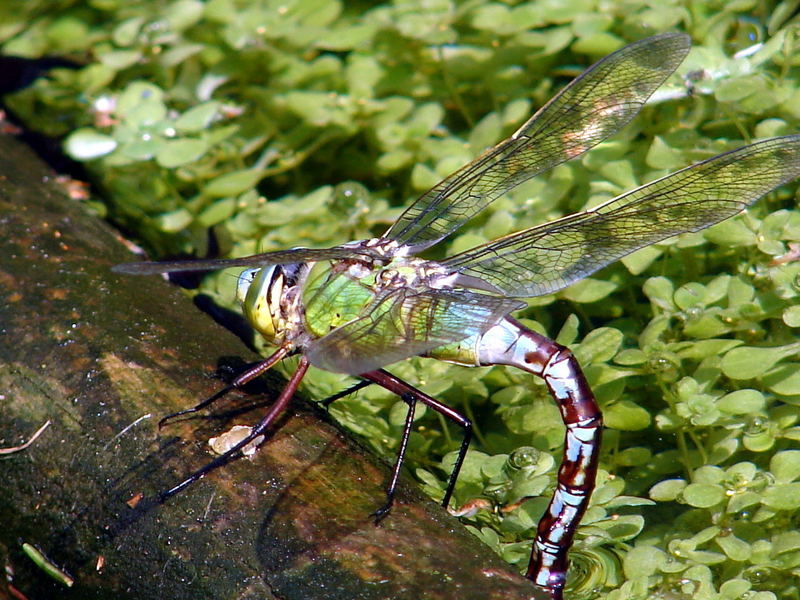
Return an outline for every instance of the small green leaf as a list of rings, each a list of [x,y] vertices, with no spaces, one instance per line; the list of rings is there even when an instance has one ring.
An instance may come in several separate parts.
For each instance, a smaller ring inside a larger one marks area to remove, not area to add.
[[[744,491],[746,492],[739,493],[731,497],[726,510],[729,514],[735,514],[744,510],[761,502],[761,495],[758,493],[750,491]]]
[[[636,349],[624,349],[618,353],[614,358],[614,363],[625,366],[635,366],[645,364],[647,361],[647,355],[642,350]]]
[[[341,121],[343,114],[337,95],[325,92],[309,91],[290,91],[285,96],[286,108],[311,125],[319,127],[336,123]]]
[[[604,421],[607,427],[620,430],[629,431],[637,431],[647,428],[651,422],[651,414],[645,409],[628,400],[622,400],[604,409]]]
[[[780,533],[773,539],[772,550],[775,556],[776,555],[787,553],[792,553],[796,554],[800,549],[800,532],[795,530]]]
[[[776,481],[780,483],[789,483],[800,477],[800,450],[788,450],[777,453],[773,456],[770,462],[770,470],[775,477]]]
[[[528,391],[526,387],[521,385],[510,385],[492,394],[491,398],[493,402],[499,405],[510,405],[508,406],[518,405],[520,400],[528,396]]]
[[[508,456],[504,454],[497,454],[486,458],[480,465],[480,470],[483,477],[489,480],[496,478],[500,478],[505,479],[504,472],[508,459]]]
[[[734,348],[723,357],[721,365],[724,374],[731,379],[740,380],[749,379],[761,376],[783,358],[796,354],[800,348],[799,343],[776,347],[742,347]]]
[[[720,102],[732,102],[739,101],[763,89],[764,83],[760,77],[741,77],[724,80],[718,85],[715,91],[715,97]]]
[[[696,306],[705,306],[706,291],[704,285],[694,282],[683,285],[675,291],[674,298],[675,303],[682,311]]]
[[[477,7],[472,14],[472,25],[477,29],[490,30],[492,31],[505,30],[512,25],[510,9],[508,7],[498,3],[488,3],[483,6]]]
[[[736,579],[731,579],[724,582],[720,586],[720,600],[739,600],[747,597],[746,595],[752,586],[751,582],[745,579],[738,578]],[[750,556],[750,545],[746,544],[748,549],[747,556],[740,560],[747,560]],[[726,552],[732,559],[733,556],[732,556]],[[737,541],[744,543],[740,540]]]
[[[663,309],[670,310],[674,309],[673,297],[674,295],[674,287],[671,281],[664,277],[652,277],[645,282],[642,289],[649,299],[657,306]]]
[[[612,52],[620,48],[623,44],[622,40],[616,36],[606,32],[600,32],[577,39],[573,46],[573,51],[583,53],[595,56],[603,56]],[[576,3],[574,7],[576,11],[580,5]]]
[[[419,163],[412,168],[411,177],[411,182],[414,189],[419,190],[428,190],[437,184],[440,180],[439,175],[429,167],[423,164]]]
[[[689,344],[684,348],[679,349],[676,353],[682,358],[697,360],[703,360],[707,358],[719,356],[734,348],[743,344],[742,340],[716,339],[705,339],[696,341]]]
[[[774,446],[776,440],[775,435],[769,426],[764,427],[754,427],[752,431],[746,429],[742,442],[745,448],[754,452],[764,452],[770,449]]]
[[[762,393],[753,389],[742,389],[725,395],[717,401],[717,406],[720,410],[729,414],[753,414],[757,413],[764,408],[765,400]]]
[[[207,128],[215,118],[218,113],[221,103],[216,101],[210,101],[204,103],[198,104],[182,114],[174,123],[175,127],[178,131],[191,133],[201,131]]]
[[[612,479],[610,478],[604,481],[600,477],[600,483],[593,493],[592,497],[594,503],[602,505],[616,497],[624,490],[625,484],[621,479]]]
[[[508,211],[503,210],[499,210],[491,215],[483,229],[483,230],[488,239],[494,239],[502,236],[513,230],[515,222],[514,216]]]
[[[477,154],[495,145],[501,136],[501,125],[500,118],[497,112],[493,112],[488,114],[478,122],[471,132],[468,141],[473,151]]]
[[[657,259],[663,255],[664,249],[656,245],[643,248],[624,257],[620,261],[628,270],[632,275],[638,275],[642,273],[652,265]]]
[[[322,36],[315,44],[315,46],[324,49],[335,51],[342,51],[351,50],[359,46],[368,42],[375,33],[376,28],[376,24],[357,23],[344,27],[338,27],[334,29],[322,31]]]
[[[800,327],[800,306],[791,306],[784,311],[782,317],[785,324],[790,327]]]
[[[575,353],[580,363],[584,366],[594,363],[606,362],[612,359],[616,354],[623,341],[623,333],[617,329],[606,327],[602,327],[593,330],[587,334],[575,351]]]
[[[613,539],[617,541],[622,542],[629,540],[637,536],[642,530],[644,526],[644,518],[640,515],[622,515],[614,519],[606,529],[606,533]]]
[[[751,552],[751,545],[733,535],[722,535],[716,537],[714,540],[727,556],[733,560],[738,561],[744,561],[750,558]]]
[[[646,465],[652,457],[652,453],[648,448],[642,447],[634,447],[632,448],[627,448],[617,452],[614,458],[616,464],[627,467]]]
[[[681,495],[683,491],[688,485],[686,481],[682,479],[671,479],[662,481],[653,486],[650,490],[649,493],[650,498],[656,501],[674,501]]]
[[[677,151],[667,144],[661,136],[655,136],[646,155],[646,164],[653,169],[666,169],[671,171],[684,166],[685,160],[682,153]]]
[[[205,3],[198,0],[179,0],[166,5],[167,8],[164,13],[164,17],[169,25],[170,30],[176,32],[184,30],[190,27],[199,21],[203,16]]]
[[[119,117],[127,117],[131,111],[138,109],[144,105],[145,110],[150,109],[158,110],[155,120],[162,118],[164,91],[159,87],[150,83],[139,81],[135,81],[128,85],[119,96],[116,105],[116,112]],[[152,115],[150,115],[150,121],[154,120]]]
[[[694,483],[698,483],[711,484],[715,485],[724,482],[726,478],[726,473],[720,468],[715,466],[705,465],[695,470],[692,477]]]
[[[192,214],[186,208],[181,208],[174,211],[164,213],[158,216],[157,221],[161,230],[168,232],[175,232],[183,230],[192,222],[193,218]]]
[[[103,65],[115,71],[120,71],[128,68],[134,65],[141,60],[143,54],[138,50],[115,50],[98,54],[97,58]]]
[[[569,315],[563,324],[561,329],[555,338],[555,341],[563,345],[569,345],[574,342],[578,334],[579,321],[577,316],[574,313]]]
[[[217,177],[208,182],[202,191],[203,195],[210,197],[218,197],[235,196],[244,192],[254,187],[260,180],[263,176],[262,170],[248,169],[234,171]]]
[[[768,507],[777,510],[789,510],[793,511],[800,508],[800,481],[793,483],[777,484],[767,488],[763,494],[762,503]]]
[[[800,395],[800,373],[795,364],[782,365],[774,369],[764,377],[764,383],[771,392],[784,396],[791,396]]]
[[[563,297],[577,303],[588,303],[595,302],[604,298],[617,289],[618,285],[614,282],[590,278],[586,278],[573,284],[560,293]]]
[[[145,19],[141,17],[135,17],[123,21],[115,27],[112,33],[112,39],[117,46],[128,46],[133,44],[140,31],[141,27],[145,23]]]
[[[205,49],[204,45],[197,43],[178,43],[159,56],[159,62],[166,67],[173,67],[181,64],[189,59],[193,56],[200,53]]]
[[[112,137],[102,134],[91,128],[83,128],[75,131],[65,140],[65,150],[68,155],[77,160],[82,161],[92,160],[113,152],[117,146],[117,141]]]
[[[697,483],[690,483],[683,492],[683,498],[685,502],[691,506],[699,508],[708,508],[716,505],[722,502],[725,498],[725,489],[720,485]]]
[[[224,198],[213,203],[199,214],[197,218],[198,223],[205,227],[211,227],[228,219],[235,212],[236,206],[236,200],[233,198]]]
[[[623,567],[627,577],[632,578],[637,577],[647,577],[655,574],[659,572],[661,566],[668,562],[669,558],[667,554],[660,549],[650,546],[637,546],[632,549],[625,555]]]
[[[706,527],[698,532],[690,539],[695,548],[715,539],[720,534],[721,530],[719,526],[713,525]]]
[[[376,164],[381,173],[388,174],[404,168],[413,162],[414,156],[409,150],[403,149],[398,149],[383,154],[379,158]],[[436,177],[437,181],[440,178]]]
[[[730,329],[729,325],[722,321],[718,315],[718,311],[713,309],[699,315],[699,317],[691,316],[684,327],[684,331],[687,336],[695,337],[701,339],[707,339],[716,337],[727,333]],[[689,307],[689,311],[694,310]]]
[[[206,141],[202,139],[180,139],[176,140],[165,140],[159,147],[155,154],[155,158],[158,164],[166,168],[173,168],[196,161],[205,154],[208,149],[208,145]]]
[[[143,161],[150,160],[161,147],[165,140],[159,136],[142,137],[121,145],[117,154],[121,154],[135,161]]]
[[[756,244],[757,240],[757,234],[751,230],[739,219],[729,219],[710,228],[703,232],[704,237],[716,244],[727,246],[750,246]]]

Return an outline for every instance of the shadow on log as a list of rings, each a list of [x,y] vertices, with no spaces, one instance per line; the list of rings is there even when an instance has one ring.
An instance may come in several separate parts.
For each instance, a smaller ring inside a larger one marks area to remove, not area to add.
[[[208,376],[221,356],[254,358],[236,337],[199,313],[179,290],[158,277],[138,278],[113,275],[110,266],[133,258],[115,233],[65,194],[36,158],[12,138],[0,138],[0,447],[18,446],[48,419],[52,424],[29,448],[0,457],[3,491],[0,497],[0,555],[10,574],[0,585],[0,597],[55,598],[219,599],[224,598],[338,599],[546,598],[411,484],[401,485],[393,513],[377,527],[369,516],[382,502],[389,468],[360,447],[316,410],[298,400],[252,459],[242,459],[218,470],[162,506],[147,501],[210,459],[205,441],[236,423],[255,424],[261,411],[180,422],[157,432],[158,418],[216,392],[222,383]],[[22,542],[37,547],[76,580],[70,589],[48,577],[22,550]],[[249,405],[266,398],[239,396],[238,401]]]

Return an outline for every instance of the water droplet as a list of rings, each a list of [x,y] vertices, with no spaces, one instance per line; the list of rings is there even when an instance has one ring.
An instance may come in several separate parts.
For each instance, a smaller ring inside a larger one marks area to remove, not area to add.
[[[526,446],[515,449],[509,456],[507,462],[508,466],[514,469],[521,469],[527,467],[535,466],[539,459],[541,452],[535,448]]]

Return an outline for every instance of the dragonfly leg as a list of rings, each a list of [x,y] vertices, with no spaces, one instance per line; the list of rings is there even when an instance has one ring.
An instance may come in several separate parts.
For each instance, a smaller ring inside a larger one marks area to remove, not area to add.
[[[457,479],[465,458],[472,436],[472,425],[471,421],[453,409],[421,391],[399,378],[381,369],[360,375],[365,379],[378,384],[390,391],[398,395],[409,404],[409,409],[404,430],[404,438],[393,471],[393,476],[387,491],[387,507],[391,506],[399,474],[404,458],[413,419],[414,404],[418,401],[423,403],[452,421],[461,427],[464,433],[458,455],[450,475],[443,499],[441,504],[446,508],[449,504]]]
[[[320,403],[327,411],[333,402],[350,395],[372,384],[373,382],[366,380],[362,380],[344,390],[333,395],[321,401]]]
[[[417,399],[413,394],[408,393],[401,396],[404,402],[408,403],[408,408],[401,440],[389,485],[387,487],[385,504],[379,508],[372,514],[377,524],[390,512],[394,499],[402,465],[405,459],[416,409]]]
[[[237,376],[234,380],[217,392],[194,406],[190,408],[178,411],[165,416],[157,423],[160,430],[167,422],[184,415],[195,413],[212,404],[232,391],[246,384],[264,373],[282,359],[288,354],[288,349],[284,347],[280,347],[276,352],[266,359],[253,365]]]
[[[512,318],[507,318],[483,335],[480,352],[481,364],[507,364],[517,366],[542,378],[560,410],[566,429],[563,459],[558,472],[557,486],[546,512],[539,523],[526,576],[537,584],[554,592],[559,598],[566,579],[567,554],[580,521],[586,510],[595,484],[602,427],[602,416],[598,404],[576,359],[570,350],[543,336],[526,328]]]
[[[285,410],[297,389],[309,366],[308,360],[302,356],[296,370],[276,401],[270,408],[268,412],[246,437],[237,443],[223,454],[208,463],[200,469],[196,471],[179,484],[159,494],[158,501],[163,502],[181,491],[188,486],[202,478],[207,474],[219,467],[224,465],[234,458],[238,457],[242,449],[263,434],[280,414]]]

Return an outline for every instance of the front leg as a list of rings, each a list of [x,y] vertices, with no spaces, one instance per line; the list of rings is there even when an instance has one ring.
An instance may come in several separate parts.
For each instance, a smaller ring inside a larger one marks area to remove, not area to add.
[[[537,584],[551,591],[554,599],[560,599],[565,582],[568,563],[567,556],[576,530],[589,504],[589,499],[594,488],[598,464],[602,425],[602,416],[596,400],[576,359],[569,349],[523,326],[513,319],[508,318],[485,333],[480,342],[478,354],[481,365],[506,364],[526,370],[542,378],[560,410],[566,429],[563,458],[559,469],[556,489],[546,512],[539,523],[526,576]]]

